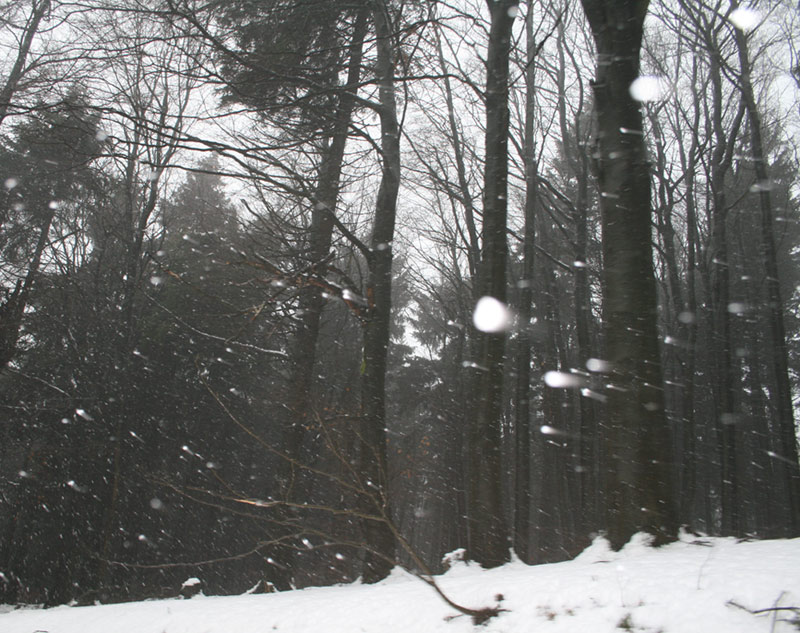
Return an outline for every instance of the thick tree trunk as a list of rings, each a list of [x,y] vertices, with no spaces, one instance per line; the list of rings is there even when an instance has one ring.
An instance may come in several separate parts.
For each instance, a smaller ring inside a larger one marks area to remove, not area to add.
[[[649,3],[645,0],[582,0],[596,43],[598,59],[594,91],[598,130],[596,166],[601,198],[604,270],[603,285],[603,322],[606,358],[612,364],[604,433],[607,463],[605,475],[607,507],[606,527],[611,546],[620,547],[637,531],[648,531],[661,543],[676,537],[677,521],[668,452],[670,437],[665,415],[657,325],[657,297],[652,254],[650,178],[639,104],[630,96],[629,88],[638,75],[643,23]]]
[[[502,397],[505,347],[505,332],[477,331],[475,336],[478,370],[475,393],[475,405],[470,422],[468,521],[469,529],[468,557],[486,567],[498,566],[509,560],[508,530],[502,508],[501,427],[503,407]],[[509,56],[512,26],[518,5],[518,0],[502,0],[490,4],[491,22],[486,68],[487,80],[485,99],[486,104],[485,159],[481,261],[479,271],[479,288],[482,295],[492,297],[502,303],[506,302],[508,133],[509,122],[508,95]]]

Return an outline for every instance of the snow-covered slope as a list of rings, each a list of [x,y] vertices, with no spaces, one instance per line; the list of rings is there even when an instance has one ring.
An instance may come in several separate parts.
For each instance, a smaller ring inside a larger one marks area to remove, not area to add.
[[[669,633],[719,633],[799,631],[800,613],[800,539],[736,543],[733,539],[695,539],[691,536],[664,548],[652,549],[638,536],[616,554],[600,539],[573,561],[532,567],[516,562],[491,571],[460,563],[436,580],[454,601],[473,608],[494,606],[500,594],[505,611],[480,627],[445,604],[429,586],[399,569],[380,584],[315,588],[275,594],[165,600],[102,606],[12,610],[0,609],[0,633],[306,633],[419,633],[480,631],[503,633],[599,633],[624,630]],[[756,614],[753,610],[784,608]]]

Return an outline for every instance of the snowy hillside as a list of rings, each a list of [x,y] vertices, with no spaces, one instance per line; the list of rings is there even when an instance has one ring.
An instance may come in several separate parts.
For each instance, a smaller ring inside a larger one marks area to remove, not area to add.
[[[450,608],[423,582],[398,569],[383,583],[308,589],[276,594],[165,600],[102,606],[12,610],[6,607],[0,615],[1,633],[235,633],[398,633],[487,631],[499,633],[554,632],[599,633],[617,631],[676,633],[725,633],[797,631],[800,627],[800,539],[738,543],[732,539],[696,539],[689,537],[665,548],[651,549],[638,537],[617,554],[599,540],[573,561],[530,567],[517,562],[489,571],[459,562],[438,580],[443,590],[457,603],[476,608],[496,605],[498,595],[505,611],[480,627]]]

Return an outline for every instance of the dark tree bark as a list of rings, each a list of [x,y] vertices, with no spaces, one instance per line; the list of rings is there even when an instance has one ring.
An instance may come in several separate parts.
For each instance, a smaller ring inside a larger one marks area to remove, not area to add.
[[[377,198],[371,243],[367,257],[368,261],[367,310],[364,328],[364,343],[362,373],[362,408],[360,470],[362,482],[372,501],[371,513],[383,517],[384,521],[364,520],[366,552],[363,578],[365,582],[376,582],[388,575],[394,560],[395,541],[388,523],[392,517],[387,478],[386,397],[385,384],[390,333],[393,245],[401,163],[400,146],[400,127],[398,122],[394,80],[395,68],[391,11],[386,1],[374,0],[373,7],[377,52],[376,71],[379,90],[378,112],[381,126],[381,150],[382,176]]]
[[[367,27],[367,10],[363,9],[357,16],[352,36],[347,80],[339,100],[330,142],[323,158],[317,185],[309,230],[310,242],[307,257],[310,263],[310,276],[324,278],[330,253],[345,148],[350,132],[350,125],[355,102],[355,94],[361,77],[362,49]],[[287,398],[291,417],[284,446],[288,456],[298,457],[302,446],[311,406],[310,394],[313,381],[317,342],[319,337],[321,317],[326,301],[319,288],[313,286],[300,290],[298,304],[298,326],[291,344],[292,363]],[[296,500],[295,481],[296,474],[288,461],[286,466],[289,471],[285,476],[286,495],[289,500]]]
[[[574,203],[573,212],[575,227],[575,248],[574,261],[583,263],[574,268],[574,294],[576,351],[579,367],[582,371],[592,354],[592,302],[588,271],[590,162],[588,153],[582,146],[588,135],[584,127],[584,91],[581,83],[580,98],[571,127],[567,117],[566,54],[565,28],[562,20],[558,26],[558,46],[559,66],[557,81],[559,92],[558,111],[563,150],[570,172],[577,179],[577,196]],[[602,504],[599,482],[600,464],[598,447],[597,404],[593,398],[581,397],[579,403],[579,441],[578,456],[579,510],[583,534],[589,534],[596,526],[598,509]],[[573,67],[577,66],[574,54],[569,54]]]
[[[579,189],[575,207],[575,222],[576,238],[575,261],[585,264],[574,269],[575,317],[577,356],[581,370],[587,367],[587,362],[592,356],[592,325],[593,319],[591,293],[587,267],[588,249],[588,213],[589,199],[588,190],[589,169],[587,152],[581,152],[578,164],[577,176]],[[579,457],[579,506],[581,530],[583,536],[589,535],[596,524],[598,513],[602,503],[601,490],[599,483],[601,467],[598,445],[599,435],[597,425],[598,415],[597,402],[594,398],[580,397],[578,412],[580,416],[579,427],[580,440],[578,453]]]
[[[696,283],[698,242],[697,211],[695,197],[695,177],[689,177],[686,181],[686,253],[685,308],[684,313],[679,315],[681,338],[687,342],[679,365],[680,375],[677,382],[684,387],[678,411],[681,432],[678,452],[680,465],[679,512],[681,523],[691,527],[695,522],[696,513],[695,499],[697,488],[697,481],[698,431],[695,419],[695,375],[697,360],[696,346],[698,326],[697,312],[698,308]],[[682,143],[679,148],[682,173],[694,174],[699,156],[701,108],[694,108],[692,129],[699,132],[692,135],[688,149]],[[698,60],[692,55],[692,85],[699,85]]]
[[[780,462],[777,466],[785,483],[788,499],[789,523],[787,536],[797,536],[800,532],[800,471],[798,467],[798,450],[789,372],[787,343],[774,234],[774,218],[769,174],[762,136],[762,123],[751,80],[752,65],[750,61],[747,39],[742,30],[736,29],[735,35],[741,72],[740,89],[749,123],[750,142],[761,214],[761,252],[766,273],[768,328],[771,350],[772,370],[775,389],[774,402],[778,417],[777,424],[779,432]],[[739,3],[734,1],[730,5],[735,9]]]
[[[657,326],[657,297],[652,254],[650,176],[644,140],[641,107],[630,95],[629,88],[638,75],[643,26],[648,6],[648,0],[581,0],[595,40],[598,59],[594,88],[597,125],[596,169],[601,198],[604,270],[603,285],[603,326],[606,358],[612,366],[605,417],[604,442],[606,455],[605,476],[607,514],[604,528],[613,547],[621,547],[637,530],[652,533],[659,543],[676,538],[677,521],[669,458],[670,435],[665,416]]]
[[[55,213],[52,209],[46,216],[42,225],[39,229],[39,237],[24,280],[19,280],[13,290],[4,303],[0,304],[0,369],[6,366],[13,358],[16,352],[23,318],[36,277],[39,272],[42,257],[49,240],[49,232]]]
[[[518,315],[519,327],[516,374],[516,401],[514,426],[515,436],[515,497],[513,542],[516,555],[526,563],[534,562],[530,547],[531,499],[530,481],[531,471],[531,371],[532,349],[531,325],[536,236],[535,224],[538,190],[538,164],[534,135],[535,99],[535,62],[536,45],[533,29],[533,13],[529,8],[525,25],[527,54],[525,79],[526,95],[524,134],[525,195],[522,275],[519,284],[519,296]]]
[[[736,454],[737,427],[735,423],[735,385],[732,354],[730,300],[730,269],[727,224],[729,207],[727,197],[727,187],[726,176],[731,168],[735,140],[743,113],[743,107],[739,110],[731,132],[727,134],[723,124],[723,102],[720,55],[715,42],[709,38],[711,87],[712,91],[712,127],[714,140],[710,186],[712,195],[709,251],[711,311],[714,336],[714,384],[715,418],[721,474],[721,528],[724,534],[738,534],[740,530],[740,511]]]
[[[508,530],[502,508],[501,430],[505,332],[479,332],[475,336],[478,371],[476,381],[474,411],[471,415],[469,437],[468,556],[485,567],[499,566],[509,560]],[[509,57],[512,27],[518,6],[518,0],[503,0],[490,3],[491,21],[486,67],[487,83],[485,97],[486,116],[482,243],[481,261],[478,273],[480,294],[505,303],[506,299],[508,135],[509,123],[508,95]]]
[[[34,0],[30,14],[23,29],[15,61],[3,86],[0,90],[0,124],[5,119],[11,106],[11,102],[26,71],[26,64],[34,38],[39,31],[42,20],[50,9],[51,0]]]

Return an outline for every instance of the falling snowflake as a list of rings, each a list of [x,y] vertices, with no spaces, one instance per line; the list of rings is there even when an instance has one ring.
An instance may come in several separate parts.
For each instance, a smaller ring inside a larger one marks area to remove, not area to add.
[[[489,333],[499,333],[505,331],[510,327],[512,320],[511,312],[505,304],[494,297],[488,296],[483,296],[477,303],[473,315],[473,323],[478,330]]]
[[[746,6],[741,6],[731,12],[728,18],[735,27],[743,31],[748,31],[753,29],[759,25],[761,21],[761,17],[759,12]]]
[[[642,102],[656,101],[662,99],[667,94],[669,87],[668,83],[663,77],[648,75],[643,75],[634,80],[629,88],[630,95],[636,100]]]

